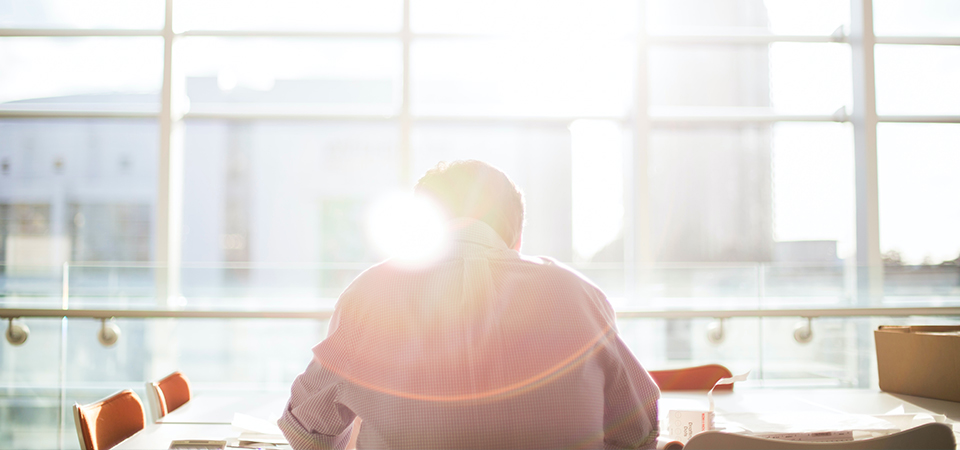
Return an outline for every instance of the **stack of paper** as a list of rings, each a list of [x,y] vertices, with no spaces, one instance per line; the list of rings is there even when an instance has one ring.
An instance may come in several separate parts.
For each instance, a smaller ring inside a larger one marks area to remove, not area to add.
[[[242,431],[236,441],[227,444],[232,447],[265,449],[276,448],[290,448],[281,431],[276,423],[244,414],[236,413],[231,424]]]

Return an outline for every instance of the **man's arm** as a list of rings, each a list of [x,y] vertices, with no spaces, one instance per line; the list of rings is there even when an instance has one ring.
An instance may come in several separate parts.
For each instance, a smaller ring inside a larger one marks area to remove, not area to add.
[[[599,355],[604,374],[604,448],[615,449],[656,448],[656,439],[659,435],[658,410],[659,389],[649,374],[640,364],[618,334],[615,312],[603,293],[599,288],[587,282],[592,287],[590,291],[594,307],[593,313],[599,327],[606,335],[604,349]]]
[[[606,370],[607,374],[604,392],[605,399],[604,418],[604,427],[605,431],[604,444],[605,448],[655,448],[658,435],[658,408],[657,401],[660,396],[659,389],[649,375],[640,365],[632,353],[616,334],[610,343]]]
[[[339,402],[340,378],[324,368],[315,358],[303,373],[296,378],[291,391],[291,397],[278,424],[288,441],[294,449],[344,449],[349,439],[355,414]]]
[[[304,372],[296,378],[291,389],[291,397],[278,423],[285,436],[294,449],[345,449],[349,441],[355,414],[339,402],[342,377],[324,365],[317,355],[334,353],[346,357],[338,345],[344,338],[345,330],[341,330],[341,304],[338,304],[329,322],[327,338],[313,349],[314,357]]]

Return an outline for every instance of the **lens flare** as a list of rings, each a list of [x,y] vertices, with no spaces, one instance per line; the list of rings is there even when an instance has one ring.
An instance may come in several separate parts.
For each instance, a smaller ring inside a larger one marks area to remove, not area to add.
[[[436,204],[425,198],[406,193],[390,193],[383,196],[373,203],[367,215],[369,237],[375,249],[384,257],[388,257],[395,263],[406,266],[417,267],[428,265],[441,257],[446,249],[448,240],[448,230],[444,216]]]

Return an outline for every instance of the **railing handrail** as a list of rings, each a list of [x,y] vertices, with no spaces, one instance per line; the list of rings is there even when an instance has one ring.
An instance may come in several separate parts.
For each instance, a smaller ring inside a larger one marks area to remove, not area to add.
[[[26,309],[0,308],[0,318],[4,319],[30,317],[45,318],[93,318],[98,319],[121,318],[210,318],[231,319],[235,318],[290,319],[329,319],[334,310],[282,310],[278,311],[262,310],[177,310],[151,309]]]
[[[807,262],[797,261],[693,261],[659,262],[641,265],[637,268],[650,270],[667,269],[707,269],[718,268],[723,269],[740,268],[744,269],[769,268],[848,268],[844,260]],[[270,262],[226,262],[186,261],[179,264],[177,268],[199,269],[365,269],[382,261]],[[166,263],[154,261],[65,261],[66,266],[78,268],[155,269],[167,268]],[[919,269],[960,269],[960,265],[950,260],[939,264],[899,264],[883,265],[884,269],[912,268]],[[615,261],[605,262],[592,262],[560,261],[566,265],[578,268],[623,268],[628,263]],[[8,265],[0,260],[0,266],[18,269],[41,269],[60,270],[63,265],[37,264],[24,264]]]
[[[664,318],[668,319],[687,318],[776,317],[802,317],[806,318],[827,317],[895,317],[918,316],[960,316],[960,307],[917,307],[825,308],[763,309],[695,310],[626,310],[616,311],[617,318]],[[0,318],[5,320],[25,317],[46,318],[92,318],[97,319],[120,318],[204,318],[229,319],[329,319],[334,310],[256,310],[181,310],[145,309],[34,309],[0,308]]]

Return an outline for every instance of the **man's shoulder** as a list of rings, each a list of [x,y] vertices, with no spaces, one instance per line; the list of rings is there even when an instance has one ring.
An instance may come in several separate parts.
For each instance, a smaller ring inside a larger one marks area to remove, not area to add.
[[[388,280],[402,275],[401,271],[395,265],[391,265],[389,259],[372,265],[358,274],[345,289],[345,292],[358,289],[362,289],[366,286],[375,286],[383,283]]]
[[[575,288],[605,298],[601,289],[576,269],[551,257],[524,255],[513,252],[512,256],[504,258],[492,258],[487,261],[499,267],[494,270],[500,274],[496,278],[532,283],[542,285],[546,284],[561,288],[571,289]],[[355,294],[385,294],[384,290],[392,290],[401,285],[410,285],[415,286],[426,283],[438,277],[452,276],[460,272],[451,268],[450,264],[456,265],[456,260],[448,260],[433,266],[416,268],[395,264],[388,260],[373,265],[359,274],[344,291],[344,295]]]
[[[594,284],[591,280],[574,268],[553,258],[546,256],[537,256],[521,255],[520,264],[531,273],[531,276],[561,283],[565,285],[576,284],[581,286],[603,296],[601,289]]]

